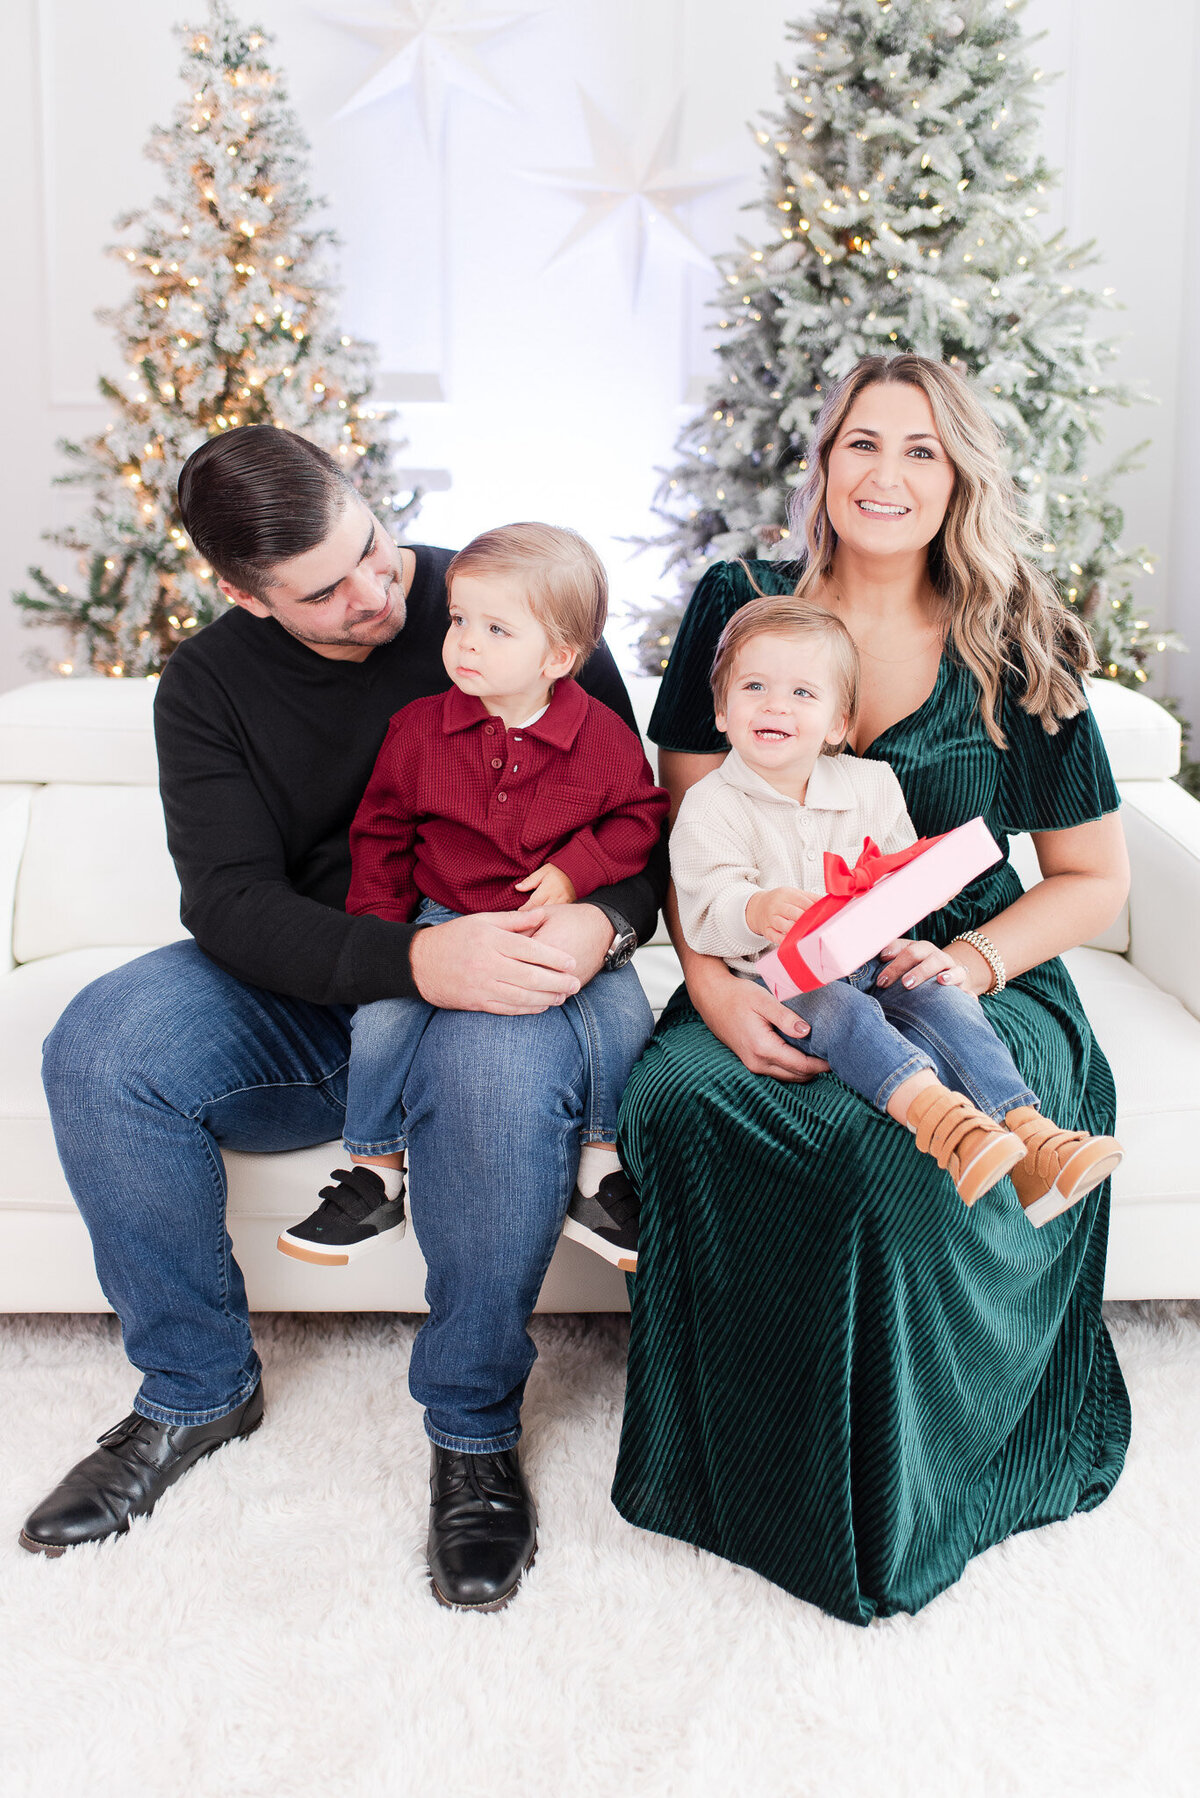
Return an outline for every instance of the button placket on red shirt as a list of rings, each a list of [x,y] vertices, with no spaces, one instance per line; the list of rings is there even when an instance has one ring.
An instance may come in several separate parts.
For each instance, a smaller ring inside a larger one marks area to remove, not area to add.
[[[496,777],[496,788],[500,788],[500,783],[503,779],[508,750],[508,731],[506,727],[500,733],[504,738],[504,753],[500,755],[493,755],[489,758],[492,769],[500,771]],[[493,790],[493,798],[497,804],[507,804],[509,796],[507,790]],[[490,737],[496,735],[497,727],[488,723],[484,728],[485,734]],[[511,772],[516,773],[516,765],[514,764]]]
[[[489,809],[502,806],[507,823],[503,834],[515,844],[526,808],[520,801],[524,794],[527,803],[530,797],[524,790],[532,781],[535,790],[538,758],[533,755],[533,738],[526,749],[526,732],[512,732],[493,720],[481,724],[479,739],[483,761],[492,781]],[[521,745],[520,759],[508,760],[511,754],[510,741],[513,746]],[[524,780],[519,791],[513,787],[514,777]],[[518,801],[515,811],[509,807],[514,796]],[[504,739],[503,746],[494,742],[497,735]]]
[[[524,732],[515,733],[505,729],[502,733],[505,739],[505,756],[494,756],[490,758],[492,767],[504,771],[497,776],[497,786],[503,781],[506,773],[510,776],[518,776],[523,762],[516,760],[508,762],[510,738],[513,745],[520,745],[524,743]],[[493,797],[497,803],[506,805],[511,795],[510,789],[494,791]],[[490,734],[495,727],[485,726],[485,730]]]

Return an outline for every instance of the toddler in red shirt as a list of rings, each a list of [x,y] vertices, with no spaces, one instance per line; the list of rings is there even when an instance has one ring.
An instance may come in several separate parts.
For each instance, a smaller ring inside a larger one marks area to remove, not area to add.
[[[601,559],[577,533],[541,524],[520,524],[486,532],[457,554],[446,571],[450,624],[442,651],[450,689],[412,702],[394,716],[350,832],[352,873],[346,911],[431,926],[461,915],[570,903],[642,871],[661,833],[669,796],[653,782],[639,739],[608,707],[585,693],[571,677],[600,641],[607,614],[607,582]],[[278,1238],[282,1252],[319,1265],[343,1265],[404,1229],[403,1088],[418,1042],[436,1008],[418,997],[361,1004],[353,1015],[344,1143],[353,1167],[336,1170],[317,1210]],[[608,966],[561,1007],[580,1043],[588,1075],[588,1103],[579,1131],[579,1169],[564,1231],[628,1272],[636,1269],[637,1204],[615,1148],[617,1112],[625,1082],[653,1027],[649,1006],[631,965]]]

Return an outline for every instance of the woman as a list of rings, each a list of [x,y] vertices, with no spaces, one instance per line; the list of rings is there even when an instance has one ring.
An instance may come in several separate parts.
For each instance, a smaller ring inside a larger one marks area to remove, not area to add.
[[[672,925],[686,976],[625,1092],[622,1154],[642,1193],[642,1244],[634,1295],[626,1412],[613,1499],[627,1520],[723,1554],[852,1623],[919,1608],[959,1577],[969,1557],[1010,1534],[1099,1504],[1119,1477],[1129,1433],[1128,1396],[1100,1313],[1110,1198],[1107,1184],[1039,1231],[1031,1230],[1007,1180],[969,1210],[914,1140],[801,1052],[802,1024],[762,988],[689,949]],[[695,589],[650,726],[673,802],[723,758],[707,678],[724,622],[757,591],[798,593],[830,608],[846,623],[862,658],[862,703],[850,749],[893,766],[919,833],[932,836],[982,813],[1003,849],[1011,832],[1032,831],[1044,880],[1027,894],[1005,859],[915,933],[954,955],[1049,1117],[1100,1134],[1114,1126],[1114,1084],[1058,953],[1097,935],[1118,913],[1129,883],[1116,791],[1079,679],[1095,662],[1086,634],[1028,559],[998,436],[966,384],[950,370],[911,355],[862,361],[828,398],[816,427],[812,471],[795,509],[808,549],[804,564],[716,564]],[[896,980],[922,959],[917,941],[892,964]]]

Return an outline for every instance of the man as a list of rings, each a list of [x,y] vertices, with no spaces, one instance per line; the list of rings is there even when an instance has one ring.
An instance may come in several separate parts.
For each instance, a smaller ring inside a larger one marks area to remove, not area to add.
[[[433,1445],[429,1547],[434,1594],[451,1605],[493,1609],[509,1600],[534,1552],[536,1513],[517,1460],[521,1398],[534,1353],[526,1326],[567,1207],[562,1168],[573,1166],[587,1078],[586,1055],[561,1004],[604,966],[618,966],[652,930],[666,882],[665,853],[643,874],[570,906],[469,916],[426,929],[344,912],[350,870],[348,829],[392,715],[412,698],[445,690],[446,550],[396,547],[330,457],[301,438],[272,427],[244,427],[208,441],[186,463],[178,484],[184,523],[232,607],[175,653],[161,678],[154,708],[162,795],[190,939],[152,952],[90,985],[69,1005],[45,1044],[44,1077],[61,1161],[92,1238],[99,1277],[143,1380],[131,1413],[26,1520],[22,1545],[48,1554],[121,1532],[198,1459],[259,1426],[263,1396],[243,1285],[226,1230],[222,1147],[265,1152],[321,1143],[341,1133],[352,1008],[369,1000],[418,994],[436,1007],[403,1092],[418,1235],[429,1269],[430,1316],[416,1339],[409,1378]],[[603,645],[580,672],[580,684],[633,725],[627,694]]]

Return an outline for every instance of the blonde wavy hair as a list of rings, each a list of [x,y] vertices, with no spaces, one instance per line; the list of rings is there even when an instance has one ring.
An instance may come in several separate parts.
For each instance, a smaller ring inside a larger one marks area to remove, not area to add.
[[[809,599],[830,577],[838,539],[825,506],[830,453],[857,397],[875,383],[903,383],[920,389],[928,399],[939,438],[956,474],[944,521],[928,547],[928,573],[943,607],[949,642],[979,684],[981,714],[989,736],[1002,749],[1007,744],[998,719],[1005,672],[1015,672],[1025,684],[1019,704],[1051,734],[1085,707],[1078,677],[1099,666],[1085,626],[1061,603],[1053,584],[1029,556],[1030,534],[1004,461],[1002,436],[965,380],[954,369],[912,354],[863,358],[829,393],[817,419],[810,449],[811,471],[789,507],[793,532],[807,544],[806,564],[794,594]]]

